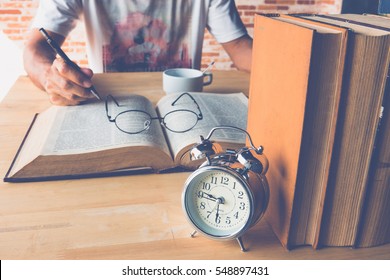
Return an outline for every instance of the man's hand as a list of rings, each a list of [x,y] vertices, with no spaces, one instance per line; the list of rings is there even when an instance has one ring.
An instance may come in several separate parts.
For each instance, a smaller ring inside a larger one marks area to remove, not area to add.
[[[82,74],[66,63],[63,59],[57,58],[55,53],[37,29],[33,29],[27,42],[24,52],[24,63],[25,69],[34,84],[43,90],[47,92],[51,103],[55,105],[76,105],[90,98],[95,98],[88,88],[92,85],[91,80],[93,74],[91,70],[87,68],[82,68]],[[52,32],[48,32],[53,39],[60,45],[64,42],[65,38],[58,34]]]
[[[67,64],[62,58],[56,58],[53,62],[49,70],[46,74],[45,82],[43,85],[44,89],[48,94],[51,103],[57,105],[75,105],[94,97],[88,88],[92,86],[91,80],[93,73],[89,68],[81,68],[83,73],[80,73]]]

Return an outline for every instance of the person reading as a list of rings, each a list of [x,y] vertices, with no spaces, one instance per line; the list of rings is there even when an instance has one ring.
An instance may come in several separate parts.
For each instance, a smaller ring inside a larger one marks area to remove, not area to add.
[[[24,63],[25,69],[34,84],[47,92],[51,103],[58,105],[75,105],[94,97],[90,90],[93,73],[105,72],[160,71],[170,68],[186,67],[199,69],[200,65],[204,32],[206,27],[228,53],[237,69],[250,72],[252,40],[241,20],[236,8],[234,0],[210,0],[198,1],[182,0],[160,1],[156,0],[100,1],[78,0],[61,1],[57,0],[41,0],[32,25],[31,32],[24,51]],[[56,54],[39,31],[43,27],[55,41],[62,45],[69,33],[81,18],[84,22],[87,38],[87,53],[90,68],[76,69]]]

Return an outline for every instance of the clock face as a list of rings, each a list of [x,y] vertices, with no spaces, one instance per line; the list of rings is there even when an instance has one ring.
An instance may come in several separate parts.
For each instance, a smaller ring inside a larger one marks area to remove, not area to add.
[[[199,170],[192,175],[188,180],[183,199],[184,206],[188,217],[198,230],[210,236],[220,238],[234,238],[248,225],[252,212],[252,200],[242,180],[238,177],[225,170],[216,167],[206,170]]]

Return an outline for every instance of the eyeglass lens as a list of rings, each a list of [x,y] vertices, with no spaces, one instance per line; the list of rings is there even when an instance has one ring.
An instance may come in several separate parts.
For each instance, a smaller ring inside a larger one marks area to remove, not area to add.
[[[122,131],[127,133],[134,134],[139,133],[146,130],[150,128],[151,122],[154,120],[160,120],[162,125],[169,130],[173,132],[185,132],[191,130],[197,123],[199,119],[198,114],[191,110],[185,109],[184,106],[194,106],[194,102],[186,100],[182,103],[181,104],[177,103],[174,105],[179,105],[177,109],[167,113],[163,118],[153,117],[148,113],[144,111],[140,110],[128,110],[121,112],[115,117],[114,121],[118,129]],[[106,100],[106,111],[109,118],[110,114],[108,112],[109,105],[108,104],[109,100]],[[111,97],[112,101],[116,103],[116,106],[119,106],[113,97]]]
[[[139,133],[149,128],[150,127],[151,119],[150,115],[145,112],[141,111],[126,111],[119,113],[116,118],[115,121],[117,127],[124,132],[135,134],[135,133]]]
[[[176,110],[178,111],[173,111],[165,115],[164,120],[164,124],[166,128],[174,132],[185,132],[191,129],[196,125],[198,121],[198,117],[196,113],[192,111],[186,110]]]

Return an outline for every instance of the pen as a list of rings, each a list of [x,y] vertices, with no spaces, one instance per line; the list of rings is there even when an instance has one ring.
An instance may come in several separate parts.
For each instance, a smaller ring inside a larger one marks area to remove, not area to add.
[[[210,69],[214,64],[216,62],[213,61],[207,66],[208,67],[201,72],[204,73]]]
[[[82,72],[79,66],[71,60],[69,58],[63,51],[57,43],[57,42],[52,39],[49,35],[44,28],[40,28],[39,30],[45,38],[47,42],[56,53],[69,65],[76,70],[82,73]],[[93,86],[89,87],[91,88],[88,88],[93,95],[99,100],[101,100],[101,97]]]

